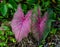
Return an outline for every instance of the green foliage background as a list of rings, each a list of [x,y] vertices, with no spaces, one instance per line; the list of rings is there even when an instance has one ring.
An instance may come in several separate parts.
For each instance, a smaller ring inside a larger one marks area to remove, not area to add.
[[[47,11],[48,11],[50,16],[48,22],[50,23],[48,25],[49,29],[47,30],[46,31],[43,35],[42,39],[43,39],[41,43],[43,42],[50,33],[55,34],[56,34],[57,27],[56,29],[54,24],[52,24],[52,22],[56,22],[58,20],[59,22],[60,18],[59,19],[60,15],[60,0],[55,0],[57,1],[53,0],[7,0],[9,1],[5,0],[1,0],[3,1],[0,1],[0,24],[1,26],[0,27],[3,27],[4,29],[5,30],[0,30],[0,46],[2,47],[6,46],[4,47],[9,47],[8,44],[11,44],[9,42],[15,43],[16,41],[13,34],[11,30],[11,28],[12,27],[8,26],[8,22],[12,20],[14,14],[17,8],[18,4],[21,4],[22,8],[24,13],[27,13],[28,10],[31,9],[35,8],[38,4],[39,5],[41,9],[42,14],[43,13]],[[59,31],[60,29],[60,28],[58,29]],[[40,47],[42,47],[41,44]],[[47,33],[47,34],[46,35],[46,33]],[[43,45],[43,44],[42,43],[42,45]]]

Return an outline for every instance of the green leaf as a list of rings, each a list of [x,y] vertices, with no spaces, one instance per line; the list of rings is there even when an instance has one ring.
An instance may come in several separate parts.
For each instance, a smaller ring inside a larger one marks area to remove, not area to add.
[[[0,35],[4,35],[4,32],[0,30]]]
[[[15,38],[10,37],[12,38],[9,40],[13,42],[13,43],[16,42]]]
[[[48,7],[50,4],[50,3],[48,0],[47,3],[46,1],[44,5],[46,6],[44,7]]]
[[[43,45],[38,46],[41,47],[43,47]]]
[[[46,24],[46,28],[43,34],[43,35],[42,39],[45,40],[50,31],[51,27],[51,20],[48,20]]]
[[[11,31],[7,31],[7,35],[13,35],[13,32]]]
[[[4,16],[0,16],[0,19],[4,18],[2,17]]]
[[[56,29],[52,28],[52,29],[51,33],[55,35],[56,33]]]
[[[12,8],[17,8],[17,5],[15,1],[13,0],[9,0],[9,3],[14,7]]]
[[[0,42],[0,46],[6,46],[6,43],[4,42]]]
[[[11,4],[7,3],[7,7],[9,8],[13,8],[13,6]]]
[[[60,18],[57,19],[60,21]]]
[[[8,26],[3,26],[1,27],[5,29],[3,30],[10,30]]]
[[[56,13],[52,11],[54,10],[50,8],[47,9],[47,10],[50,16],[48,17],[53,20],[54,19],[56,19]]]
[[[23,4],[21,5],[24,13],[28,12],[27,11],[27,5],[25,4]]]
[[[20,2],[22,0],[15,0],[16,2]]]
[[[0,10],[3,16],[5,16],[7,13],[8,9],[6,4],[2,4],[2,7],[1,5]]]
[[[5,40],[5,36],[0,36],[0,39]]]
[[[27,0],[27,3],[31,5],[35,3],[35,2],[39,2],[36,0]]]

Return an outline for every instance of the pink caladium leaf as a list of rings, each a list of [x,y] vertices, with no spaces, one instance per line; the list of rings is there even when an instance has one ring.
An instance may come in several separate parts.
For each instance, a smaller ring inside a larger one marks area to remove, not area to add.
[[[16,40],[19,42],[24,38],[28,36],[28,34],[30,31],[31,24],[31,20],[32,10],[29,10],[27,14],[26,13],[26,17],[24,14],[20,6],[18,6],[17,11],[16,11],[12,20],[11,23],[12,30],[15,35]]]
[[[46,27],[46,23],[48,19],[48,13],[46,11],[44,15],[41,19],[41,21],[39,25],[40,27],[40,38],[41,38]]]
[[[38,42],[40,40],[43,34],[44,30],[46,26],[46,23],[48,19],[48,13],[46,12],[42,18],[41,16],[41,12],[39,8],[38,8],[37,12],[38,10],[38,16],[36,16],[35,12],[33,16],[36,20],[36,22],[33,21],[33,25],[35,25],[31,28],[33,28],[32,31],[33,29],[33,34],[35,35],[33,35],[37,40]],[[37,35],[36,36],[36,34],[37,34]]]

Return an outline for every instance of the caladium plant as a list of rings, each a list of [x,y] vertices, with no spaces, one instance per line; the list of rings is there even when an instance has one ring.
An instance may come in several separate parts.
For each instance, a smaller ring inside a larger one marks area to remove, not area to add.
[[[33,25],[32,29],[33,33],[33,35],[36,39],[38,42],[42,37],[43,33],[46,27],[46,23],[48,19],[48,14],[49,13],[45,12],[44,16],[41,16],[41,12],[39,7],[37,10],[38,15],[37,16],[35,12],[33,15],[33,20],[32,21]],[[35,18],[35,22],[34,20]]]
[[[16,40],[19,42],[24,38],[28,36],[28,34],[30,31],[31,24],[31,20],[32,10],[29,10],[27,14],[25,16],[22,10],[20,5],[19,5],[16,12],[15,13],[13,18],[11,22],[11,24],[12,30],[15,35]]]
[[[46,12],[43,17],[41,17],[41,12],[40,9],[38,8],[37,12],[38,12],[38,16],[36,15],[36,13],[33,13],[33,15],[32,15],[32,10],[29,10],[28,13],[25,16],[21,8],[21,6],[18,6],[17,11],[15,12],[14,16],[11,22],[11,27],[12,27],[12,30],[14,33],[15,34],[15,37],[18,42],[20,42],[23,38],[27,37],[29,32],[31,31],[33,32],[33,35],[39,41],[39,40],[42,37],[44,30],[46,26],[46,23],[48,18],[48,13]],[[34,19],[36,19],[34,20]],[[36,20],[36,21],[35,21]],[[32,30],[31,30],[32,29]]]

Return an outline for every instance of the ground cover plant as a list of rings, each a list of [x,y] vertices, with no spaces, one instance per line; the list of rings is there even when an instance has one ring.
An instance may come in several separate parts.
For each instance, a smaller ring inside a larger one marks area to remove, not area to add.
[[[0,0],[0,47],[60,47],[60,0],[7,0],[9,1],[5,0]]]

